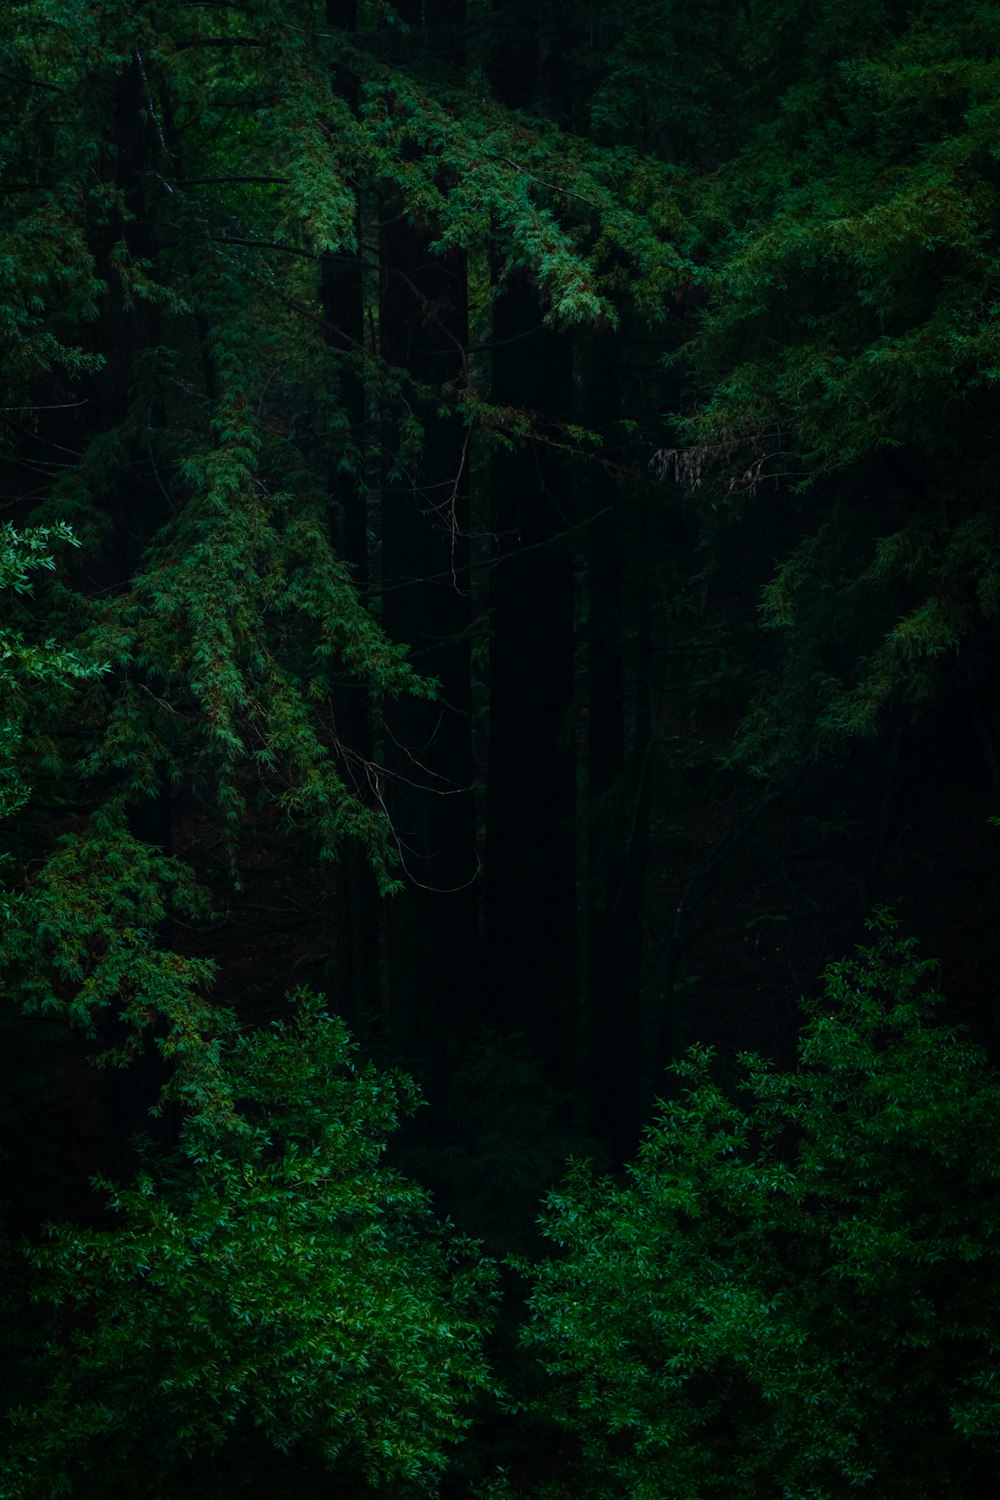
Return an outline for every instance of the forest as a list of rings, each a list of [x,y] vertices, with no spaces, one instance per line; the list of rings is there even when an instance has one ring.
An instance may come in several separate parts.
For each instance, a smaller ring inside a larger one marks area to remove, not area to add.
[[[1000,1407],[1000,5],[988,0],[6,0],[0,10],[0,1497],[4,1500],[263,1500],[847,1500],[969,1500],[996,1487]]]

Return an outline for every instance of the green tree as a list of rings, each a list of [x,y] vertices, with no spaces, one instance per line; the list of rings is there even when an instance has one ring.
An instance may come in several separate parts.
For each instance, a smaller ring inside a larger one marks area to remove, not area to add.
[[[5,1495],[87,1496],[109,1486],[123,1494],[177,1495],[258,1492],[264,1475],[272,1494],[298,1493],[305,1476],[327,1473],[353,1494],[431,1492],[477,1396],[491,1387],[482,1352],[493,1287],[492,1266],[433,1221],[425,1195],[381,1159],[400,1116],[420,1102],[409,1079],[358,1065],[342,1023],[326,1014],[321,1000],[299,993],[291,1023],[250,1034],[226,1031],[174,1077],[187,1111],[179,1151],[167,1160],[147,1152],[133,1187],[102,1186],[109,1204],[103,1228],[54,1227],[33,1257],[38,1271],[34,1295],[52,1310],[2,1464]]]
[[[997,7],[980,3],[855,6],[839,0],[800,13],[794,73],[788,70],[791,6],[772,37],[780,86],[733,156],[710,176],[692,177],[691,215],[705,265],[697,280],[706,307],[687,349],[692,377],[682,445],[664,457],[710,517],[706,531],[731,549],[741,527],[764,529],[779,564],[763,591],[763,625],[771,636],[770,663],[757,656],[758,695],[736,752],[761,768],[786,766],[849,737],[874,735],[893,716],[911,717],[933,709],[948,695],[974,699],[992,668],[1000,581],[991,474],[995,467],[997,312],[993,290],[1000,251],[1000,213],[994,143],[1000,84],[996,63]]]
[[[75,837],[107,840],[109,827],[169,854],[173,830],[197,797],[208,804],[238,871],[243,826],[252,811],[295,830],[317,862],[361,854],[385,894],[404,886],[407,847],[413,880],[455,900],[415,899],[388,922],[392,994],[383,1011],[422,1042],[463,1009],[447,951],[449,912],[460,905],[467,952],[475,951],[477,915],[469,890],[476,878],[469,715],[466,485],[470,446],[509,451],[530,455],[580,440],[565,428],[569,413],[526,410],[470,356],[465,255],[478,257],[487,331],[490,305],[508,283],[526,288],[527,317],[554,330],[617,321],[615,299],[625,282],[646,313],[656,313],[678,263],[648,207],[653,171],[624,146],[602,149],[494,96],[474,55],[475,15],[464,5],[187,4],[51,6],[28,0],[4,10],[0,38],[11,59],[12,105],[3,122],[5,315],[21,352],[9,369],[3,434],[20,502],[46,524],[69,519],[83,545],[64,603],[82,650],[111,669],[79,699],[67,764],[94,819]],[[562,554],[561,676],[572,663],[572,575]],[[405,933],[426,944],[432,965],[407,964]],[[371,955],[355,994],[372,1001]],[[427,745],[441,764],[418,764]]]
[[[525,1339],[552,1381],[540,1405],[578,1443],[579,1460],[550,1493],[652,1500],[783,1495],[828,1500],[869,1484],[875,1494],[919,1500],[976,1493],[990,1484],[1000,1417],[993,1352],[1000,1329],[1000,1192],[1000,1089],[980,1049],[934,1021],[939,998],[926,989],[930,966],[882,920],[869,948],[827,970],[824,997],[809,1006],[796,1069],[786,1072],[748,1054],[740,1099],[732,1100],[711,1080],[709,1054],[696,1048],[678,1070],[686,1090],[660,1110],[624,1180],[599,1179],[581,1162],[548,1201],[542,1225],[560,1253],[538,1266]]]

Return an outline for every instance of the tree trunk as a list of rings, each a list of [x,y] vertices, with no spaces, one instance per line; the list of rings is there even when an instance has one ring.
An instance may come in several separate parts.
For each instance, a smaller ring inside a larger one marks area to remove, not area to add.
[[[382,622],[391,638],[408,643],[417,669],[440,682],[434,703],[410,698],[385,706],[385,760],[389,770],[388,807],[401,859],[406,888],[386,905],[385,918],[391,1022],[397,1048],[406,1056],[424,1060],[428,1083],[443,1076],[450,1044],[469,1024],[476,941],[477,869],[471,715],[467,432],[458,419],[434,409],[422,411],[423,452],[403,479],[386,474],[383,491],[382,558]],[[382,231],[383,287],[380,305],[380,345],[383,358],[436,389],[461,376],[466,332],[466,276],[463,256],[432,257],[424,234],[398,218]],[[396,219],[387,203],[383,219]],[[386,433],[389,454],[395,434]]]
[[[362,259],[341,254],[323,258],[321,292],[327,343],[344,356],[338,370],[338,396],[345,412],[353,461],[347,473],[335,462],[329,483],[334,513],[331,520],[341,557],[350,564],[355,584],[366,603],[370,595],[369,504],[366,484],[367,400],[361,359],[365,340],[365,289]],[[376,880],[365,851],[355,843],[346,844],[337,865],[335,911],[336,999],[351,1027],[362,1032],[371,1026],[380,1009],[379,916]],[[371,695],[353,683],[335,694],[334,711],[337,737],[353,752],[371,763],[374,756]],[[357,0],[327,0],[326,19],[331,28],[354,32],[357,24]],[[347,75],[337,81],[341,92],[357,109],[357,82]],[[359,208],[356,227],[358,242],[362,239],[361,213]]]
[[[576,1042],[576,964],[575,759],[571,720],[575,667],[573,568],[566,535],[572,525],[573,495],[570,474],[555,449],[531,440],[512,452],[498,454],[492,465],[493,523],[498,556],[491,574],[490,737],[487,806],[487,927],[492,1018],[503,1029],[521,1031],[533,1044],[548,1071],[572,1072]],[[573,403],[570,338],[542,328],[538,300],[524,279],[517,279],[497,304],[495,324],[494,401],[566,419]]]

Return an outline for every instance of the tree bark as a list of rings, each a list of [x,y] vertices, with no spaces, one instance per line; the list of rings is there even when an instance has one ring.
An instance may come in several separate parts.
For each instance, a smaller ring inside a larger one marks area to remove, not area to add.
[[[498,454],[492,464],[493,520],[497,557],[491,574],[490,734],[487,806],[487,929],[493,1022],[528,1037],[549,1072],[573,1072],[577,1042],[576,993],[575,747],[571,721],[575,672],[574,577],[567,536],[573,525],[573,492],[569,472],[556,451],[542,442],[527,441],[516,451]],[[539,327],[542,315],[536,296],[523,278],[516,278],[495,309],[494,401],[558,419],[570,417],[572,402],[572,363],[569,336]],[[535,327],[530,338],[517,338]]]
[[[385,706],[384,756],[389,772],[388,808],[400,854],[406,889],[386,904],[385,921],[391,1026],[400,1052],[423,1060],[431,1078],[443,1078],[449,1046],[468,1025],[476,942],[477,871],[471,714],[467,451],[468,433],[456,416],[423,410],[423,452],[407,476],[384,478],[382,529],[382,623],[392,639],[408,643],[416,667],[441,685],[434,703],[410,698]],[[381,357],[437,390],[462,375],[462,351],[467,340],[465,262],[461,255],[430,256],[425,234],[387,210],[382,235],[383,285],[380,303]],[[393,450],[395,434],[386,432],[386,452]]]

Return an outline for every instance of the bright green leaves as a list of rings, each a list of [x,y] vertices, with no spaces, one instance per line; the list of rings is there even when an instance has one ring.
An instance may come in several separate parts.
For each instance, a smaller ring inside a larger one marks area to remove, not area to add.
[[[433,249],[487,250],[498,259],[500,281],[516,271],[525,272],[541,293],[548,321],[559,326],[590,325],[601,318],[616,324],[618,315],[611,293],[622,286],[620,271],[626,269],[629,288],[645,312],[661,317],[664,295],[679,281],[679,258],[657,223],[653,194],[664,194],[669,174],[650,163],[642,163],[626,150],[602,150],[584,138],[564,135],[543,119],[505,110],[486,97],[475,98],[453,89],[435,98],[396,68],[362,90],[362,114],[379,149],[379,172],[395,185],[412,221],[430,227]]]
[[[385,1141],[418,1099],[409,1079],[358,1066],[344,1028],[313,996],[296,996],[294,1022],[249,1036],[229,1035],[213,1060],[210,1089],[193,1098],[177,1159],[164,1164],[150,1159],[133,1188],[108,1190],[113,1215],[108,1229],[54,1231],[36,1257],[42,1295],[57,1310],[59,1331],[44,1363],[50,1379],[35,1410],[18,1413],[14,1445],[7,1457],[5,1493],[24,1497],[61,1494],[117,1482],[126,1492],[206,1463],[225,1489],[252,1476],[261,1448],[317,1461],[341,1484],[394,1495],[432,1492],[449,1446],[466,1427],[470,1401],[489,1384],[480,1348],[494,1286],[491,1268],[433,1222],[425,1195],[384,1163]]]
[[[778,1475],[786,1494],[821,1500],[867,1482],[881,1495],[921,1499],[972,1494],[988,1473],[1000,1419],[992,1380],[993,1351],[1000,1328],[997,1263],[1000,1252],[1000,1120],[996,1079],[978,1048],[935,1025],[926,965],[882,922],[869,949],[828,969],[825,997],[812,1006],[794,1072],[747,1056],[744,1101],[734,1104],[711,1080],[707,1053],[693,1052],[681,1071],[685,1091],[658,1114],[624,1183],[596,1179],[584,1164],[549,1199],[543,1224],[561,1253],[539,1268],[526,1337],[554,1381],[551,1416],[580,1443],[581,1467],[556,1493],[601,1496],[769,1496]]]

